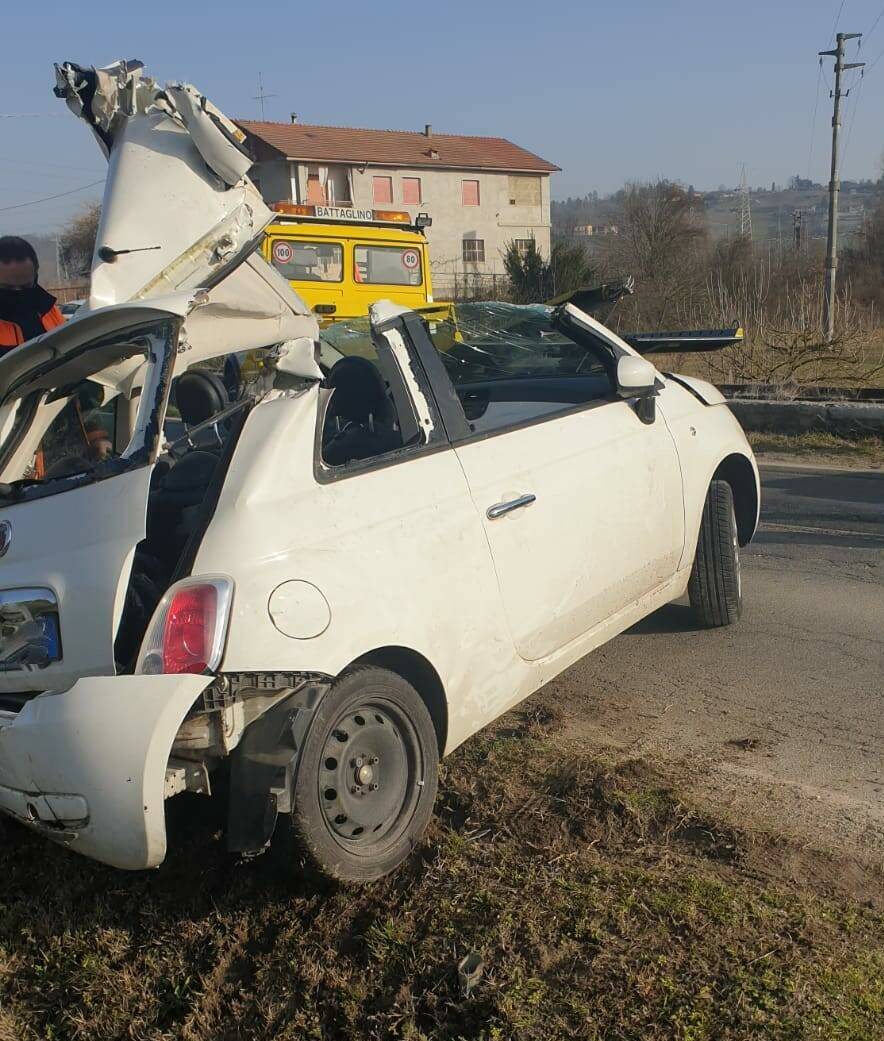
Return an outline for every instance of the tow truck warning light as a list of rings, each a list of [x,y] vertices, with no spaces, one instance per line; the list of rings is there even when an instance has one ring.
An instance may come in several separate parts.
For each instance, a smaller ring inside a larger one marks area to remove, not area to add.
[[[429,226],[430,221],[426,214],[420,214],[417,222],[414,222],[407,211],[393,210],[379,210],[367,208],[343,207],[324,205],[296,204],[289,202],[275,202],[271,207],[275,212],[289,216],[295,216],[322,220],[411,225],[415,223],[419,227]]]

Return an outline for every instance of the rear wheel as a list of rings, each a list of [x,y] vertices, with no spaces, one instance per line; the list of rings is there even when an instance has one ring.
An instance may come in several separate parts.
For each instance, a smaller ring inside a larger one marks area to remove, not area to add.
[[[398,675],[376,667],[355,667],[342,675],[323,699],[310,726],[299,767],[294,795],[293,824],[307,855],[323,873],[347,882],[369,882],[396,869],[420,841],[432,816],[437,784],[438,748],[435,731],[427,708],[413,687]]]
[[[688,586],[689,598],[699,623],[705,627],[719,627],[731,624],[739,619],[742,607],[741,572],[738,535],[731,487],[726,481],[714,480],[710,485],[705,502],[695,557]]]

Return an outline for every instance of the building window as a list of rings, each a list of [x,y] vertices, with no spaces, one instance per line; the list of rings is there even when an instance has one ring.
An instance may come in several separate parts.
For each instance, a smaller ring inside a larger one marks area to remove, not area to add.
[[[421,183],[421,179],[417,177],[402,177],[402,191],[403,203],[407,205],[420,205],[422,202]]]
[[[541,206],[541,181],[539,177],[528,175],[509,175],[508,181],[509,191],[509,205],[530,206]]]
[[[526,239],[514,239],[513,244],[519,253],[523,258],[527,256],[534,241],[533,237]]]
[[[375,204],[386,205],[392,204],[393,200],[393,194],[392,177],[388,176],[376,176],[372,176],[373,201]]]
[[[325,187],[321,178],[318,166],[308,166],[307,179],[306,202],[309,204],[316,204],[323,205],[328,202]]]
[[[462,180],[462,200],[464,205],[478,206],[480,203],[479,180]]]
[[[471,238],[465,238],[462,243],[463,249],[463,261],[472,263],[477,262],[484,262],[485,258],[484,240]]]

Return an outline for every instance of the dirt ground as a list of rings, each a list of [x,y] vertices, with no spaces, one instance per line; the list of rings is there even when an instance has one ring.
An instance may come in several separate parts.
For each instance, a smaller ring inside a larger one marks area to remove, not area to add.
[[[434,827],[407,864],[391,877],[355,891],[317,878],[279,848],[254,862],[240,863],[223,852],[221,815],[208,799],[181,797],[170,804],[170,856],[158,872],[125,874],[83,860],[16,826],[7,826],[0,852],[0,1041],[131,1039],[158,1041],[342,1041],[346,1039],[589,1041],[804,1041],[871,1041],[884,1036],[884,876],[874,868],[715,817],[682,796],[669,769],[627,753],[596,754],[574,740],[567,712],[537,697],[446,759]],[[478,967],[470,978],[458,972],[465,957]]]

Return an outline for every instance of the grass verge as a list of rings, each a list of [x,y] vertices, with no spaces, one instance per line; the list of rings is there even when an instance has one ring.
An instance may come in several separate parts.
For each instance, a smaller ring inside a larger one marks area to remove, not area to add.
[[[854,439],[848,439],[824,432],[809,432],[798,435],[781,434],[747,431],[747,437],[755,452],[761,456],[784,456],[803,462],[824,465],[845,465],[870,468],[884,467],[884,439],[872,436]]]
[[[170,803],[170,856],[159,872],[128,875],[90,863],[10,826],[0,854],[0,1040],[121,1038],[229,1041],[233,1039],[591,1039],[824,1039],[838,1041],[884,1038],[884,916],[874,907],[818,886],[797,885],[776,867],[799,852],[694,813],[650,766],[640,761],[612,763],[555,749],[554,718],[508,718],[505,724],[474,739],[446,762],[434,833],[397,875],[358,891],[306,877],[272,855],[239,865],[223,854],[216,812],[208,800]],[[457,962],[470,952],[482,957],[483,972],[468,997],[458,979]]]

